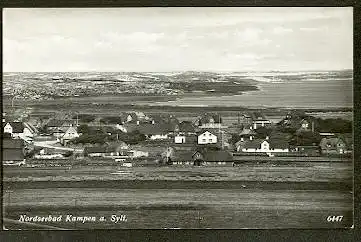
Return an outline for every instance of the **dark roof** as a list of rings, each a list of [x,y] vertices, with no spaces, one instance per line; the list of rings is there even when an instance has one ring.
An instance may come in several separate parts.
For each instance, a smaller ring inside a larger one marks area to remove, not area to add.
[[[340,138],[345,142],[347,146],[351,148],[353,145],[353,137],[352,133],[343,133],[345,134],[339,135],[339,139]]]
[[[284,149],[289,148],[289,144],[286,140],[282,139],[269,138],[271,139],[267,141],[270,143],[270,148],[280,148]]]
[[[36,133],[37,131],[37,129],[31,124],[27,122],[28,123],[24,123],[24,127],[28,128],[31,132]]]
[[[332,138],[322,138],[320,142],[320,147],[322,148],[335,149],[337,148],[337,144],[342,144],[346,145],[345,141],[343,139],[334,137],[330,137]],[[327,146],[330,145],[330,147]]]
[[[63,120],[55,119],[51,119],[45,124],[49,127],[61,127],[64,122]]]
[[[76,120],[72,120],[66,119],[68,120],[54,119],[53,118],[49,120],[48,121],[46,124],[47,127],[67,127],[72,126],[76,124]]]
[[[23,133],[24,127],[23,123],[21,122],[8,122],[11,126],[13,130],[13,133]],[[6,122],[5,125],[7,124]]]
[[[239,135],[242,136],[249,136],[254,135],[257,133],[252,129],[247,128],[243,129]]]
[[[177,150],[176,152],[175,150],[174,156],[170,158],[175,161],[192,161],[193,159],[193,157],[194,151],[187,151],[181,150]]]
[[[216,161],[232,161],[233,159],[233,158],[232,154],[227,151],[223,151],[222,150],[218,151],[209,151],[205,152],[204,156],[204,160],[207,161],[211,162]]]
[[[254,112],[251,114],[252,120],[266,120],[266,117],[260,112]]]
[[[242,142],[240,142],[240,146],[244,148],[260,148],[260,146],[263,141],[263,139],[255,139],[251,140],[245,140]]]
[[[168,133],[168,132],[173,130],[169,125],[165,124],[155,124],[143,123],[138,125],[134,124],[126,124],[124,125],[126,129],[130,132],[137,130],[141,133],[148,135],[159,134],[163,134]]]
[[[3,139],[3,149],[22,149],[24,146],[24,141],[20,139]]]
[[[20,149],[3,149],[3,160],[6,161],[19,161],[24,159],[24,155],[22,150]]]
[[[212,134],[217,136],[220,132],[218,128],[213,128],[215,129],[209,128],[205,128],[200,130],[197,132],[197,134],[198,136],[206,132],[208,132]]]

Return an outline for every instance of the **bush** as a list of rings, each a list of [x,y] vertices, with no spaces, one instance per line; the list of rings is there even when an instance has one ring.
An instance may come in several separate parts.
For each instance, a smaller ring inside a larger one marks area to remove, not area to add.
[[[94,144],[98,143],[99,144],[103,144],[107,141],[107,137],[108,138],[106,134],[84,134],[79,137],[72,140],[72,143],[77,144],[88,144],[86,143]]]
[[[62,155],[65,157],[69,157],[73,155],[73,151],[67,151]]]
[[[321,132],[341,133],[352,133],[352,121],[346,120],[340,118],[334,119],[322,119],[318,118],[316,121],[316,128]]]
[[[79,133],[86,134],[92,133],[90,132],[92,131],[88,125],[84,124],[81,124],[83,125],[79,125],[77,128],[77,132]]]
[[[106,124],[120,124],[122,123],[122,119],[120,117],[114,116],[108,116],[110,117],[105,117],[100,119],[100,122]]]

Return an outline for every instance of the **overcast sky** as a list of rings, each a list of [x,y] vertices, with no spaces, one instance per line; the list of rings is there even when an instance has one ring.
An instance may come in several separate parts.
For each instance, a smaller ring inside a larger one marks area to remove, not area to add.
[[[150,72],[195,70],[196,71],[254,71],[283,70],[336,70],[353,68],[353,33],[352,8],[179,8],[69,9],[3,9],[3,59],[4,71],[146,71]]]

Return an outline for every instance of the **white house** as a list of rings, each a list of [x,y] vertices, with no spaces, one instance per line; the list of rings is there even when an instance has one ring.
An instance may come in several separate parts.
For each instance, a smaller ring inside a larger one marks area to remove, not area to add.
[[[185,143],[186,137],[185,135],[177,134],[176,136],[175,134],[174,141],[176,144],[180,144]]]
[[[206,131],[204,132],[199,135],[198,136],[198,144],[216,144],[217,142],[217,136],[208,131]]]
[[[149,155],[149,152],[145,151],[137,150],[132,150],[128,151],[129,156],[133,158],[146,157],[150,156]]]
[[[117,124],[116,126],[116,130],[117,129],[125,133],[127,133],[128,130],[127,129],[124,125],[120,124]]]
[[[152,140],[169,139],[168,138],[168,134],[151,134],[149,138]]]
[[[271,124],[270,120],[264,119],[260,119],[258,120],[254,120],[253,123],[253,129],[256,129],[260,127],[264,127],[269,125]]]
[[[36,131],[33,127],[28,124],[20,122],[9,122],[5,124],[4,129],[4,133],[9,133],[14,138],[19,138],[25,140],[31,139],[34,135]]]
[[[240,152],[245,152],[264,153],[280,153],[289,152],[289,150],[288,143],[282,140],[271,140],[267,137],[266,139],[253,139],[237,142],[237,151]]]
[[[80,136],[77,131],[75,127],[69,127],[65,132],[63,136],[60,138],[60,142],[62,145],[66,145],[67,142],[72,139],[76,138]]]

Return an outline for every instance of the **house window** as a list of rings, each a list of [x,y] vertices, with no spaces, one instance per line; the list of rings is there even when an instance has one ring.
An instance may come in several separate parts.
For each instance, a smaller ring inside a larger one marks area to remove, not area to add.
[[[209,142],[213,142],[213,140],[211,139],[209,139]]]
[[[204,136],[206,136],[205,132],[203,135]]]
[[[206,139],[202,139],[202,142],[206,142]]]

